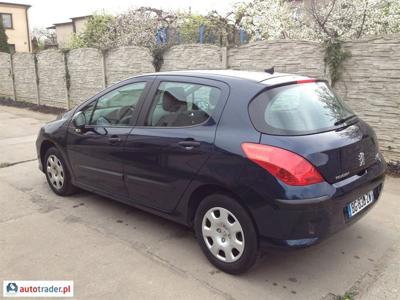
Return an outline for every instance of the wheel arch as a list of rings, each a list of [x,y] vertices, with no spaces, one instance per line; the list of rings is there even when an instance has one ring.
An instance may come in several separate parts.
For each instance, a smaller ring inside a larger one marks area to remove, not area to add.
[[[44,167],[46,164],[45,160],[45,156],[48,150],[52,147],[54,147],[60,152],[63,159],[65,161],[66,167],[74,182],[74,175],[71,169],[69,162],[70,161],[66,159],[66,154],[63,150],[58,144],[53,141],[49,139],[44,139],[41,144],[40,149],[40,158],[43,168],[42,172],[45,172],[45,167]]]
[[[222,194],[232,198],[239,203],[239,204],[248,214],[253,223],[253,224],[258,236],[259,235],[259,231],[256,223],[250,211],[243,202],[245,202],[239,196],[230,190],[226,188],[216,184],[205,184],[200,186],[193,190],[190,196],[187,207],[188,214],[187,215],[187,223],[191,228],[194,224],[194,220],[197,209],[202,201],[208,196],[214,194]]]
[[[52,147],[57,147],[55,143],[49,140],[45,140],[41,143],[40,150],[40,158],[42,165],[43,166],[45,166],[45,156],[47,151]],[[43,167],[43,171],[44,172],[45,172],[44,169]]]

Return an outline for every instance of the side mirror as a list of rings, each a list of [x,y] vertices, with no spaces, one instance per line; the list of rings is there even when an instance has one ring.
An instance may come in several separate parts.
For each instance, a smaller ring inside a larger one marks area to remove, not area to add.
[[[72,121],[76,129],[77,129],[81,130],[85,128],[86,122],[86,118],[83,112],[79,111],[81,112],[76,113],[74,116]]]

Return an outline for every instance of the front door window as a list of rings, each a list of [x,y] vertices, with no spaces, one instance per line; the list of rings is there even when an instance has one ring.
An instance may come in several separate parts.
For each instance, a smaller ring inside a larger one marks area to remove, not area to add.
[[[82,111],[85,114],[88,125],[107,126],[129,126],[132,120],[133,114],[146,86],[146,82],[140,82],[123,86],[112,91],[100,97],[97,101],[90,104]]]

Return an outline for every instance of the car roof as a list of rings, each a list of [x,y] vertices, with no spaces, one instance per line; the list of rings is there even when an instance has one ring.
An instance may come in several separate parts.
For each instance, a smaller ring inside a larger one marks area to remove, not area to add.
[[[272,81],[276,81],[279,77],[279,81],[286,81],[304,79],[309,77],[283,73],[275,73],[271,74],[266,72],[256,71],[225,70],[186,70],[182,71],[178,71],[160,72],[148,74],[143,75],[166,76],[186,76],[208,78],[213,79],[217,79],[228,82],[232,79],[240,79],[267,84],[270,79],[276,79]]]

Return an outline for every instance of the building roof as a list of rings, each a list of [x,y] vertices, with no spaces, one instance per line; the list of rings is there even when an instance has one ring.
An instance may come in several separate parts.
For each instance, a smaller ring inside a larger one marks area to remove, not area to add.
[[[46,28],[49,29],[55,29],[56,26],[61,25],[69,25],[69,24],[73,25],[73,24],[76,20],[85,19],[90,17],[93,15],[85,15],[87,16],[83,16],[73,17],[69,19],[73,21],[71,21],[56,23],[52,24],[54,25]]]
[[[55,26],[60,25],[66,25],[71,24],[72,26],[73,22],[71,21],[67,22],[63,22],[57,23],[52,24]]]
[[[16,3],[4,2],[0,2],[0,5],[13,6],[22,7],[26,9],[28,9],[32,6],[31,5]]]
[[[91,15],[84,15],[86,16],[81,16],[69,18],[74,21],[74,20],[85,19],[93,16]]]

